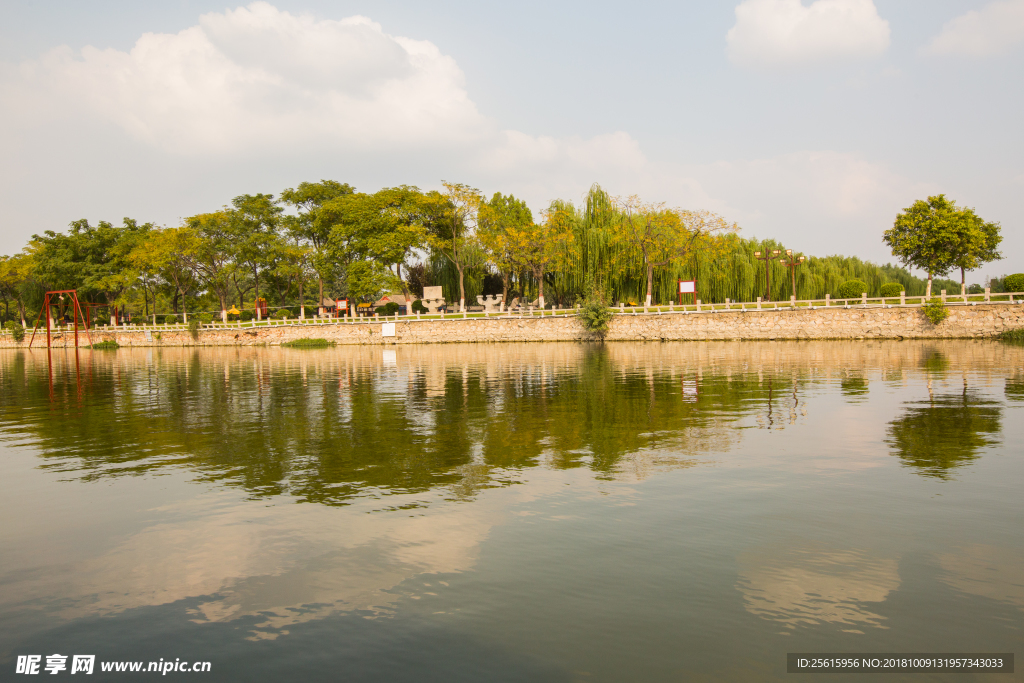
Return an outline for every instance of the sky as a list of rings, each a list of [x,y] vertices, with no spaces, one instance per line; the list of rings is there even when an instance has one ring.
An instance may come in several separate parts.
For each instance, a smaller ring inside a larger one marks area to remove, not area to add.
[[[133,1],[4,0],[0,5],[0,201],[0,253],[15,253],[36,232],[65,229],[73,219],[120,221],[123,217],[175,226],[186,216],[217,209],[241,193],[278,192],[322,177],[347,182],[364,192],[405,183],[435,190],[443,180],[524,198],[537,216],[555,198],[579,202],[595,181],[614,195],[718,212],[740,226],[742,236],[777,239],[800,253],[854,255],[878,262],[894,261],[881,236],[901,209],[938,192],[1002,225],[1004,259],[970,275],[969,282],[1024,270],[1024,116],[1024,0],[726,0],[699,2],[539,2],[278,0],[237,5],[193,0]]]

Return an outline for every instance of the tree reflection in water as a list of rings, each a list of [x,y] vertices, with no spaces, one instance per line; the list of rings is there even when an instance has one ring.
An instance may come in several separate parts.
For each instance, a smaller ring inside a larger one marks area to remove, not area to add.
[[[915,468],[920,475],[948,479],[952,470],[965,465],[976,459],[981,449],[998,444],[1001,427],[1001,409],[998,403],[980,398],[970,392],[965,378],[962,394],[934,394],[929,383],[930,398],[926,401],[906,404],[903,415],[889,424],[886,442],[905,465]]]
[[[557,468],[589,467],[597,477],[642,476],[653,468],[691,467],[699,454],[728,450],[740,437],[733,423],[753,411],[768,391],[755,377],[708,375],[684,366],[653,368],[643,360],[634,365],[612,360],[602,346],[568,352],[552,363],[550,349],[526,353],[495,363],[482,351],[477,358],[389,366],[379,363],[380,349],[313,352],[274,350],[133,352],[86,356],[89,382],[83,400],[74,400],[61,383],[74,385],[74,376],[55,359],[56,400],[51,399],[47,366],[17,358],[0,373],[0,425],[38,448],[46,468],[69,473],[83,480],[144,474],[169,467],[187,467],[202,481],[243,489],[254,498],[282,495],[328,505],[345,505],[355,497],[436,492],[455,498],[471,496],[480,489],[511,484],[517,471],[541,465]],[[774,391],[790,391],[790,381],[781,381]]]

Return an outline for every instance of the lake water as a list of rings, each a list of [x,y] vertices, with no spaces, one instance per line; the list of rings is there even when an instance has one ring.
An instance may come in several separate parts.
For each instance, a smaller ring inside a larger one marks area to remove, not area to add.
[[[521,344],[358,347],[306,350],[269,348],[145,349],[93,352],[0,351],[0,669],[8,681],[21,655],[96,654],[96,680],[152,679],[155,674],[103,674],[100,661],[210,661],[210,673],[168,673],[169,678],[252,681],[765,681],[785,679],[788,652],[1024,652],[1024,348],[985,341],[835,342]],[[1020,680],[1019,675],[874,675],[869,680]]]

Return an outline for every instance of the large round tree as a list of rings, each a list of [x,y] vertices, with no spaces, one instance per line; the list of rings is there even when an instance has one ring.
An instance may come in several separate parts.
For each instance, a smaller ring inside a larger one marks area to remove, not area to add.
[[[959,207],[941,193],[924,200],[919,200],[898,215],[892,228],[885,232],[883,238],[894,254],[904,265],[921,269],[928,273],[926,297],[931,297],[933,276],[945,274],[954,267],[961,269],[962,281],[964,271],[976,268],[986,262],[1000,258],[997,246],[1001,240],[998,223],[985,223],[972,209]]]

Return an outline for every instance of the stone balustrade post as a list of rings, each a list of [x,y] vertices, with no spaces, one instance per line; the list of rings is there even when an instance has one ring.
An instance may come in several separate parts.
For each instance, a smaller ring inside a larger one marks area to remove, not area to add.
[[[862,305],[867,305],[867,296],[866,292],[862,292]]]
[[[940,292],[940,296],[942,304],[946,304],[947,290],[943,289],[942,289]]]
[[[991,289],[990,287],[986,287],[984,291],[984,299],[985,303],[990,301],[991,293]]]
[[[696,311],[698,311],[698,313],[701,309],[701,301],[700,299],[696,299]]]
[[[906,294],[905,290],[901,290],[900,295],[900,303],[901,305],[905,305],[906,301]]]
[[[757,310],[761,310],[762,306],[762,297],[758,296],[756,302],[756,306]]]
[[[825,305],[827,308],[830,304],[830,294],[826,293],[825,298]]]

